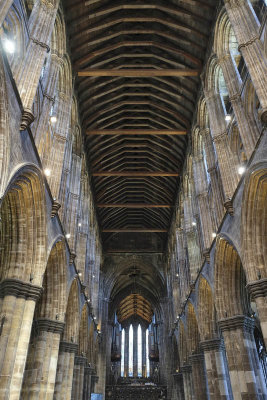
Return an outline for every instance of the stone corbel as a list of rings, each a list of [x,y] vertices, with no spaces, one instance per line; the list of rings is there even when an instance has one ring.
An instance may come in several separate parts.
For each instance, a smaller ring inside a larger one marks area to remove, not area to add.
[[[21,121],[20,126],[20,130],[23,131],[27,129],[31,124],[34,120],[35,118],[31,110],[29,109],[24,109],[22,113]]]
[[[232,199],[228,199],[225,203],[224,201],[224,206],[225,208],[227,213],[231,216],[235,215],[234,214],[234,211]]]
[[[61,206],[62,205],[58,202],[54,200],[52,206],[51,214],[51,218],[53,218],[57,215],[59,210]]]

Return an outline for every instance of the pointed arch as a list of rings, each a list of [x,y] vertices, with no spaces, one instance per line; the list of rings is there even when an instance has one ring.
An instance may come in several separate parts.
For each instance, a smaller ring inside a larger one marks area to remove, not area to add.
[[[63,337],[63,341],[64,340],[68,342],[78,343],[79,329],[79,301],[78,294],[79,292],[78,287],[78,283],[76,279],[74,279],[71,286],[69,293],[66,311],[65,326]]]
[[[88,312],[88,308],[87,304],[85,304],[82,310],[80,323],[79,332],[79,354],[84,356],[87,355],[89,340],[89,323],[88,319],[89,317]]]
[[[215,335],[216,331],[215,310],[215,306],[211,287],[207,280],[201,275],[198,290],[198,306],[197,313],[200,338],[202,341],[212,339]]]
[[[187,332],[187,337],[188,349],[189,355],[199,352],[199,347],[200,337],[199,333],[198,324],[194,307],[191,302],[188,302],[188,304],[186,312]]]

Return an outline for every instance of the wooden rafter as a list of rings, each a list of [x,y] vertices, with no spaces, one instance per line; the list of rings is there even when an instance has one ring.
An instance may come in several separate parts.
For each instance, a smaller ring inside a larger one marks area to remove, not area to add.
[[[114,130],[87,130],[86,133],[88,135],[186,135],[188,131],[184,130],[142,130],[138,129],[126,130],[118,130],[112,129]]]
[[[177,77],[186,76],[195,77],[199,75],[200,71],[199,69],[167,69],[140,69],[136,68],[136,69],[94,69],[82,70],[78,71],[78,77],[96,77],[103,76],[108,77],[112,76],[135,77],[145,77],[147,78],[164,76],[173,77]]]
[[[92,176],[97,177],[107,177],[111,176],[124,177],[178,177],[180,173],[176,172],[152,171],[148,172],[149,171],[98,171],[96,172],[92,172]]]
[[[173,206],[170,204],[145,204],[147,203],[139,204],[130,204],[125,203],[123,204],[109,203],[111,204],[105,203],[101,203],[103,204],[97,204],[97,207],[100,208],[130,208],[128,209],[135,208],[170,208]]]

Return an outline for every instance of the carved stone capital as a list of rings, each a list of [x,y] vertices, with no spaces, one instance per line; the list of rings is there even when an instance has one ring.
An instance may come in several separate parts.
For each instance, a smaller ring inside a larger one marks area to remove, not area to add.
[[[187,365],[183,365],[180,369],[182,373],[191,373],[192,371],[192,366],[188,364]]]
[[[267,278],[266,278],[255,281],[254,281],[247,284],[247,288],[252,300],[253,300],[260,297],[267,297]]]
[[[33,327],[34,331],[39,332],[51,332],[59,334],[63,333],[65,324],[64,322],[42,318],[43,319],[38,319],[33,322]]]
[[[242,329],[243,331],[252,332],[253,332],[254,326],[254,321],[253,319],[243,315],[239,315],[232,317],[223,319],[219,321],[218,320],[218,325],[222,332],[223,331],[230,331],[238,329]]]
[[[87,358],[82,356],[75,356],[75,360],[74,361],[75,365],[81,365],[85,366],[87,362]]]
[[[21,121],[20,126],[20,130],[22,131],[28,128],[34,120],[35,118],[31,110],[27,109],[24,109],[22,113]]]
[[[206,249],[203,251],[203,255],[207,263],[210,263],[210,250],[208,249]]]
[[[73,252],[70,253],[69,263],[70,265],[74,263],[74,261],[76,258],[76,254]]]
[[[201,348],[204,352],[208,351],[217,350],[222,350],[224,349],[224,345],[223,341],[219,338],[215,339],[211,339],[200,342],[200,346]]]
[[[228,200],[224,202],[224,208],[225,208],[227,213],[231,216],[235,215],[234,214],[234,211],[232,199],[228,199]]]
[[[74,353],[77,354],[78,350],[78,344],[70,342],[62,341],[60,343],[60,349],[58,349],[62,352],[70,353]]]
[[[196,364],[203,363],[204,361],[204,354],[202,353],[198,353],[200,354],[193,354],[189,356],[189,359],[192,364]]]
[[[60,208],[61,208],[61,204],[58,202],[54,200],[52,206],[51,214],[51,218],[53,218],[57,215]]]
[[[19,298],[24,298],[27,300],[32,300],[37,301],[40,297],[43,290],[43,288],[39,286],[32,285],[32,284],[15,279],[6,279],[0,283],[0,298],[4,298],[6,296],[13,296]]]

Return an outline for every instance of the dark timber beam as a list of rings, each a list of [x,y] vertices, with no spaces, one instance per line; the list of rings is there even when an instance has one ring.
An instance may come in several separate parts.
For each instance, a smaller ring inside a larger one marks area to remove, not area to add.
[[[113,228],[111,229],[102,229],[102,232],[105,233],[142,233],[140,232],[149,233],[166,233],[169,231],[166,229],[121,229]]]
[[[172,172],[154,171],[147,172],[149,171],[132,171],[134,172],[128,171],[97,171],[99,172],[94,172],[93,171],[92,176],[99,177],[107,177],[111,176],[124,177],[177,177],[180,175],[176,172]]]
[[[111,130],[105,129],[107,130],[87,130],[86,133],[88,135],[186,135],[188,131],[184,130],[156,130],[148,129],[150,130],[134,129],[125,129],[127,130],[117,129]]]
[[[147,203],[141,204],[134,204],[136,203],[130,204],[125,203],[123,204],[116,204],[118,203],[111,204],[113,203],[109,204],[105,203],[107,204],[97,204],[97,207],[100,208],[130,208],[128,209],[135,208],[169,208],[174,207],[170,204],[145,204]]]
[[[102,76],[107,77],[119,77],[117,76],[124,77],[148,77],[146,78],[166,76],[170,77],[193,76],[198,76],[201,70],[195,69],[164,69],[116,69],[90,69],[88,70],[84,70],[78,71],[78,77],[98,77]]]

